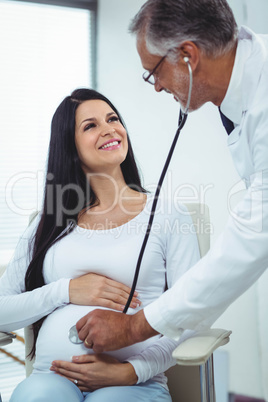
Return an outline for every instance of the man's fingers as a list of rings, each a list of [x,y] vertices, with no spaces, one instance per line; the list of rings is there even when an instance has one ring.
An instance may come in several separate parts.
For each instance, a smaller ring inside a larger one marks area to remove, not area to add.
[[[82,326],[79,330],[77,326],[78,335],[79,339],[84,342],[85,341],[87,336],[88,336],[89,331],[87,329],[85,325],[83,326]]]
[[[95,336],[95,335],[98,336],[105,321],[106,313],[107,315],[107,310],[95,309],[80,319],[76,324],[77,332],[78,330],[79,339],[85,341],[86,337],[87,338],[87,342],[93,342],[94,344]],[[120,313],[114,312],[109,312],[114,314],[118,314]]]
[[[85,338],[84,344],[87,348],[92,349],[93,345],[93,342],[90,341],[90,342],[86,339]]]
[[[109,351],[109,350],[108,346],[104,351],[104,347],[100,345],[93,344],[92,350],[96,353],[99,354],[104,352],[105,351]]]
[[[107,310],[99,310],[97,309],[83,317],[77,322],[76,326],[78,333],[79,339],[83,340],[86,347],[91,348],[98,353],[103,351],[102,347],[99,348],[98,341],[99,335],[103,326],[103,322],[105,322],[105,318]],[[102,318],[100,320],[99,314]],[[120,313],[114,313],[115,315]],[[96,340],[96,345],[95,343]]]
[[[132,343],[130,336],[129,338],[130,321],[133,316],[131,316],[113,311],[96,309],[78,321],[77,326],[79,338],[84,341],[86,340],[95,353],[99,353],[119,349]]]
[[[76,328],[79,334],[79,338],[82,340],[86,339],[85,338],[85,335],[84,338],[82,338],[80,332],[84,326],[86,324],[87,320],[89,314],[88,314],[84,316],[78,321],[77,320],[76,327]]]

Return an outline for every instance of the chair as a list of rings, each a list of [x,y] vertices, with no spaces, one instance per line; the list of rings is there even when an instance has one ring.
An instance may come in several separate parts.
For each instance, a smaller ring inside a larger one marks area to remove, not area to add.
[[[192,333],[190,337],[185,339],[173,352],[173,357],[177,360],[177,365],[169,369],[166,373],[168,380],[168,385],[173,402],[216,402],[214,383],[213,358],[213,351],[219,347],[229,342],[230,331],[219,329],[211,329],[206,331]],[[197,235],[201,258],[205,255],[209,249],[210,245],[210,230],[209,208],[204,204],[190,203],[185,205],[191,215],[194,227]]]
[[[13,342],[13,339],[16,338],[16,335],[12,333],[8,332],[0,332],[0,347],[4,346]]]
[[[177,365],[169,369],[166,373],[168,380],[168,384],[173,402],[216,402],[214,387],[213,364],[213,351],[219,347],[229,342],[230,331],[219,329],[211,329],[206,331],[191,333],[191,336],[184,340],[174,351],[173,355],[177,362]],[[186,204],[188,210],[192,217],[193,223],[197,233],[200,255],[204,256],[209,249],[210,244],[209,215],[208,207],[204,204],[196,204]],[[32,336],[31,325],[25,329],[25,344],[26,356],[28,355],[31,349],[32,341]],[[26,357],[26,375],[29,376],[32,370],[33,361],[31,361]]]

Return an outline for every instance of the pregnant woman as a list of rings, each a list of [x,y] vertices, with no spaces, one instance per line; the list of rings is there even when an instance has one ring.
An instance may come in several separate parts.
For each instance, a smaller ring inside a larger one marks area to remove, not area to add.
[[[23,235],[17,247],[14,257],[0,281],[0,330],[9,331],[33,324],[34,342],[31,356],[35,358],[33,374],[16,387],[11,402],[24,401],[74,402],[83,401],[97,402],[140,401],[171,401],[164,372],[175,363],[171,355],[177,344],[174,340],[158,336],[129,347],[102,355],[96,355],[82,344],[71,344],[68,334],[71,327],[86,314],[96,308],[109,308],[122,311],[131,286],[138,256],[148,222],[153,197],[142,188],[129,137],[123,122],[117,110],[107,98],[95,91],[87,89],[78,89],[64,99],[57,109],[52,120],[44,203],[42,210]],[[174,204],[166,199],[160,199],[152,230],[142,264],[136,293],[128,314],[132,314],[157,298],[194,264],[199,257],[198,246],[191,219],[185,207]],[[53,361],[71,361],[73,356],[92,355],[91,364],[99,364],[100,375],[86,382],[80,382],[69,372],[66,376],[52,365]]]

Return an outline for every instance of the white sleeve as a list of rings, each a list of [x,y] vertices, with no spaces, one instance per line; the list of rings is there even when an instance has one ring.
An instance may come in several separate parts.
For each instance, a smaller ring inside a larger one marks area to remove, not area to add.
[[[69,303],[69,279],[62,279],[43,286],[32,291],[25,292],[25,275],[30,261],[29,252],[29,240],[33,232],[33,227],[33,223],[20,240],[18,244],[13,258],[0,280],[0,331],[10,331],[22,328],[33,323],[43,317],[50,313],[58,307],[63,305]]]
[[[178,339],[183,329],[199,330],[209,328],[228,306],[258,279],[268,266],[268,168],[252,176],[251,183],[244,198],[232,213],[229,219],[224,231],[216,242],[213,248],[178,281],[156,301],[145,307],[144,311],[146,319],[155,330],[174,339]],[[265,153],[268,155],[268,146]]]
[[[173,227],[166,235],[166,254],[167,280],[168,286],[172,286],[179,277],[193,265],[199,258],[199,252],[197,238],[193,228],[192,221],[185,207],[181,206],[181,208],[184,212],[177,221],[178,212],[175,217],[170,219],[170,223],[178,221],[178,225],[175,226],[180,230],[174,234],[174,226],[169,226],[170,230]],[[156,337],[154,343],[140,354],[131,357],[126,360],[134,367],[138,379],[137,383],[141,383],[147,381],[157,375],[164,372],[176,363],[171,354],[180,342],[171,339],[164,336],[160,338]]]
[[[132,356],[126,360],[132,364],[138,378],[137,384],[145,382],[157,375],[164,372],[172,366],[174,366],[176,363],[175,359],[173,359],[172,354],[173,350],[178,346],[178,342],[164,336],[157,339],[151,346],[147,348],[141,353],[137,355]]]

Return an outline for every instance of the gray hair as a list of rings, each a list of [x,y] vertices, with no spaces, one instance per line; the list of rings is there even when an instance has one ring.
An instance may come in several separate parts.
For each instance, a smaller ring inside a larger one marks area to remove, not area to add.
[[[139,37],[141,34],[145,34],[146,44],[149,52],[161,56],[166,55],[168,51],[178,48],[184,41],[192,41],[206,55],[212,57],[217,57],[231,50],[236,44],[238,31],[236,22],[232,11],[226,0],[148,0],[133,19],[130,24],[129,29],[130,33],[135,34]]]

